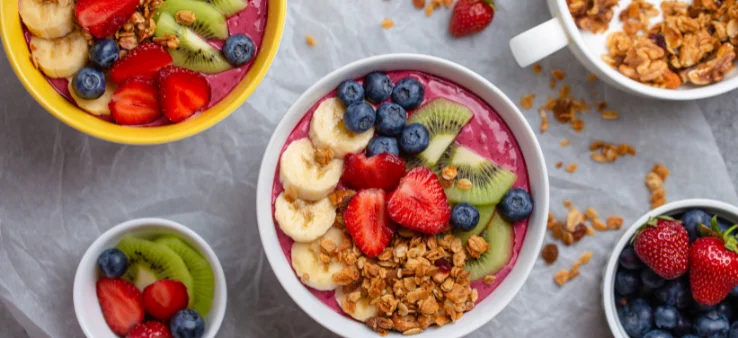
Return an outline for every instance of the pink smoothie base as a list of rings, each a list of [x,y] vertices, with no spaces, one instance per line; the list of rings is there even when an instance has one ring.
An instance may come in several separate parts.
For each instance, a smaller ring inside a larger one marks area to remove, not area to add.
[[[262,43],[267,20],[267,0],[250,0],[248,7],[240,12],[236,15],[228,19],[229,31],[231,35],[238,34],[246,34],[251,38],[257,47],[257,56]],[[211,87],[211,100],[206,109],[208,109],[220,102],[242,81],[256,58],[256,54],[250,63],[246,64],[218,74],[209,75],[205,74]],[[54,79],[46,77],[49,82],[55,89],[60,94],[73,104],[75,103],[68,91],[68,79]],[[152,123],[145,125],[146,127],[165,125],[170,123],[166,118],[162,118]],[[210,44],[219,49],[222,48],[224,41],[209,41]],[[30,44],[31,34],[24,26],[24,32],[27,44]],[[102,116],[101,119],[112,122],[111,116]]]
[[[454,84],[434,76],[415,71],[398,71],[388,73],[394,84],[404,77],[412,77],[420,81],[425,89],[425,103],[435,98],[444,98],[464,104],[474,112],[474,118],[463,128],[456,141],[517,174],[517,180],[513,186],[530,191],[526,165],[520,148],[508,127],[495,110],[469,91]],[[512,259],[496,276],[495,282],[490,285],[477,281],[472,283],[471,287],[477,289],[479,294],[479,303],[494,291],[510,272],[516,261],[528,227],[528,221],[524,220],[513,225],[515,236],[515,241]],[[294,141],[307,137],[312,115],[323,100],[337,96],[334,90],[316,103],[292,131],[282,150],[283,153],[288,145]],[[310,288],[308,289],[325,304],[338,313],[344,314],[334,297],[334,291],[320,291]],[[274,219],[280,245],[287,259],[291,264],[291,247],[294,241],[282,232]],[[272,202],[272,211],[274,215],[274,204],[279,194],[284,190],[279,178],[279,164],[273,181]]]

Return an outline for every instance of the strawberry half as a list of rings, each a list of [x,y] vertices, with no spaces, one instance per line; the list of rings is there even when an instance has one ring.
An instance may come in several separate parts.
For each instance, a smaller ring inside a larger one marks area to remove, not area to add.
[[[443,231],[450,219],[451,211],[444,191],[436,175],[427,167],[418,167],[409,171],[401,180],[395,191],[391,193],[387,207],[392,220],[410,229],[427,234],[437,234]]]
[[[686,273],[689,265],[689,237],[688,233],[681,222],[669,217],[661,216],[660,217],[652,218],[645,224],[640,227],[636,233],[633,241],[634,249],[639,258],[657,274],[663,278],[669,280],[675,279]]]
[[[151,80],[156,80],[160,69],[164,67],[172,64],[173,60],[171,56],[164,47],[153,43],[145,43],[137,47],[119,61],[115,63],[110,72],[110,76],[112,81],[117,84],[121,84],[128,79],[135,77],[139,77]]]
[[[390,191],[395,188],[405,173],[406,165],[404,160],[393,154],[387,153],[383,153],[368,158],[363,154],[350,154],[345,157],[345,170],[342,176],[342,181],[348,186],[354,189],[362,189],[379,188],[386,191]]]
[[[187,308],[189,301],[189,297],[186,286],[182,282],[174,280],[159,280],[146,287],[143,293],[143,303],[146,313],[157,319],[164,321],[168,321],[175,313],[183,309]]]
[[[138,325],[132,328],[126,337],[127,338],[172,338],[171,332],[165,325],[160,322],[154,321],[150,321]]]
[[[144,314],[142,295],[135,285],[128,281],[120,279],[102,278],[97,281],[96,291],[103,315],[107,324],[114,333],[121,335],[126,335],[135,326],[143,322]]]
[[[113,119],[118,123],[124,125],[139,125],[153,122],[161,117],[161,112],[159,107],[158,90],[154,81],[138,78],[132,78],[125,82],[116,89],[109,105]]]
[[[716,216],[712,221],[712,237],[705,237],[697,239],[692,245],[690,252],[690,262],[689,279],[693,298],[699,303],[706,306],[715,306],[724,300],[734,287],[738,286],[738,238],[734,235],[730,235],[738,228],[738,224],[724,232],[720,232]]]
[[[344,222],[347,229],[357,246],[367,257],[375,257],[379,255],[389,243],[396,228],[395,224],[389,219],[386,207],[386,195],[384,191],[380,189],[369,189],[359,191],[350,201],[344,213]]]
[[[96,38],[101,39],[111,35],[120,29],[129,20],[136,10],[139,4],[140,0],[78,0],[75,5],[75,15],[78,23],[86,30]]]
[[[496,8],[493,0],[459,0],[454,7],[449,28],[452,35],[456,37],[461,37],[473,34],[481,31],[491,24],[493,20]]]
[[[163,115],[176,124],[190,117],[204,108],[209,104],[211,96],[211,89],[207,80],[202,74],[186,69],[173,66],[168,66],[161,69],[159,73],[160,101]]]

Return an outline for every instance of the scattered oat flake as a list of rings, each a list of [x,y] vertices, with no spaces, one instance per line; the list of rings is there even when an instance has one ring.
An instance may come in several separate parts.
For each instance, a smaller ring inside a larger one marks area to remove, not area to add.
[[[592,73],[590,73],[587,78],[587,81],[592,82],[598,81],[596,80],[598,79],[596,75]]]
[[[394,26],[394,22],[393,20],[389,18],[386,18],[382,21],[381,26],[382,28],[386,29],[390,29]]]
[[[613,110],[608,110],[610,111],[605,111],[601,113],[601,117],[604,119],[609,120],[613,120],[618,118],[619,116],[617,112]]]
[[[566,146],[570,145],[570,141],[567,139],[563,139],[560,141],[560,145],[563,147],[567,147]]]
[[[307,36],[306,34],[306,42],[310,47],[314,47],[316,44],[316,40],[312,35],[308,34]]]
[[[532,68],[535,74],[540,74],[542,71],[542,66],[539,64],[534,64]]]
[[[530,94],[525,94],[520,100],[520,104],[522,108],[526,109],[530,109],[533,107],[533,103],[535,98],[535,94],[533,93],[528,93]]]
[[[572,163],[568,165],[567,165],[565,169],[568,173],[574,173],[577,169],[578,166],[577,163]]]

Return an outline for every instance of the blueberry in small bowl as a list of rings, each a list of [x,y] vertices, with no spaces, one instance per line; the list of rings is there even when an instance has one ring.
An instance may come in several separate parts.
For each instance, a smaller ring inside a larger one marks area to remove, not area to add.
[[[620,266],[626,269],[631,270],[637,270],[643,267],[643,263],[638,257],[632,247],[633,246],[629,246],[622,250],[618,260]]]
[[[92,62],[99,67],[106,69],[111,68],[115,62],[119,59],[120,53],[120,49],[118,44],[115,40],[107,38],[98,41],[89,48],[89,57]]]
[[[727,318],[722,314],[716,311],[709,311],[696,319],[694,325],[695,332],[701,337],[728,337],[730,329],[730,324]]]
[[[364,101],[365,94],[364,89],[361,84],[355,81],[351,80],[346,80],[339,84],[337,88],[337,96],[340,101],[347,107]]]
[[[616,276],[615,283],[615,291],[619,294],[624,296],[628,296],[636,294],[640,285],[639,277],[637,273],[632,271],[624,270],[618,272]]]
[[[126,272],[128,265],[128,260],[126,255],[120,250],[116,248],[110,248],[102,252],[98,258],[97,263],[102,273],[109,278],[119,278]]]
[[[367,103],[360,101],[360,102],[349,105],[344,114],[344,123],[346,128],[352,132],[357,133],[362,133],[367,131],[373,127],[376,120],[376,113],[373,107]]]
[[[417,123],[409,124],[403,129],[399,139],[400,150],[405,154],[410,155],[415,155],[421,153],[428,147],[430,139],[429,132],[427,128],[421,124]]]
[[[701,209],[691,209],[686,211],[682,217],[682,222],[684,226],[687,230],[689,234],[690,242],[695,241],[700,233],[700,223],[710,227],[712,216],[708,214],[708,213]]]
[[[202,317],[197,312],[190,309],[185,309],[176,313],[172,318],[170,324],[170,329],[174,337],[181,338],[198,338],[203,336],[205,329],[205,323]]]
[[[365,77],[363,86],[365,94],[367,100],[375,104],[378,104],[385,101],[390,98],[393,90],[393,85],[392,81],[388,75],[380,72],[372,72]]]
[[[673,306],[666,305],[662,305],[657,307],[654,314],[654,322],[656,327],[660,329],[664,329],[669,330],[676,328],[678,324],[680,318],[680,314],[677,308]]]
[[[382,105],[377,109],[377,115],[375,128],[378,134],[389,136],[397,136],[401,134],[407,119],[407,114],[404,108],[395,103],[389,102]]]
[[[662,330],[653,330],[648,332],[642,337],[645,338],[673,338],[673,336],[670,332]]]
[[[620,311],[619,315],[620,321],[626,333],[632,337],[643,337],[653,326],[653,309],[644,299],[638,298],[629,303]]]
[[[643,269],[641,273],[641,281],[644,286],[650,289],[657,289],[663,286],[667,282],[665,280],[650,269]]]
[[[383,136],[377,136],[369,142],[366,151],[367,156],[370,157],[383,153],[390,153],[395,155],[399,155],[399,148],[397,140],[395,138]]]
[[[420,106],[424,100],[425,90],[419,81],[413,78],[408,77],[400,80],[395,86],[391,95],[393,101],[401,106],[408,111],[412,110]]]

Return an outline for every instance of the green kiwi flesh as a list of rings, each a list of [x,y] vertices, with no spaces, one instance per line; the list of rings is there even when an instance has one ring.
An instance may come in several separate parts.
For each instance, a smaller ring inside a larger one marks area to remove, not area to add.
[[[410,166],[424,166],[433,168],[455,139],[463,127],[470,121],[473,116],[473,112],[466,106],[449,100],[444,98],[437,98],[422,106],[409,117],[408,123],[419,123],[423,125],[428,129],[430,138],[428,148],[408,161]]]
[[[227,17],[231,17],[237,14],[248,6],[248,0],[205,0],[210,3]]]
[[[176,66],[207,74],[217,74],[233,68],[222,55],[220,51],[214,47],[190,29],[179,25],[175,20],[173,16],[165,12],[161,12],[158,19],[155,37],[163,37],[171,34],[177,36],[180,44],[178,48],[168,50],[173,59],[173,64]]]
[[[495,212],[495,205],[490,205],[486,206],[477,206],[480,216],[479,221],[475,227],[471,230],[467,231],[463,231],[455,230],[453,234],[462,241],[463,246],[466,246],[467,242],[469,238],[476,235],[480,235],[487,227],[492,217]]]
[[[162,13],[167,13],[176,19],[176,15],[179,11],[186,10],[194,13],[196,21],[190,25],[187,26],[202,37],[209,40],[214,39],[219,39],[223,40],[228,38],[229,34],[228,26],[224,15],[212,5],[205,2],[194,0],[166,0],[155,14],[154,19],[156,22]]]
[[[193,282],[193,278],[183,260],[179,255],[165,245],[155,243],[151,241],[130,236],[126,236],[118,243],[117,248],[123,252],[128,258],[129,266],[122,278],[132,282],[141,290],[150,284],[158,280],[176,280],[182,282],[187,288],[190,299],[190,307],[193,303],[194,295]]]
[[[206,259],[195,249],[176,236],[168,235],[156,239],[155,243],[166,246],[179,255],[182,259],[193,278],[194,298],[194,302],[191,307],[198,312],[201,316],[205,317],[210,311],[214,294],[215,280],[212,268]]]
[[[465,147],[454,143],[448,150],[446,155],[440,161],[439,167],[451,165],[457,169],[457,174],[454,184],[449,188],[444,188],[450,203],[457,203],[466,202],[476,206],[485,205],[498,204],[506,192],[510,189],[517,179],[517,175]],[[455,183],[461,179],[466,179],[470,180],[473,188],[466,190],[459,189]]]
[[[482,236],[491,247],[479,257],[480,258],[468,260],[465,269],[470,272],[470,279],[474,281],[483,279],[486,275],[494,275],[503,269],[510,261],[513,255],[514,237],[514,228],[508,223],[497,213],[495,213],[487,227],[482,233]]]

